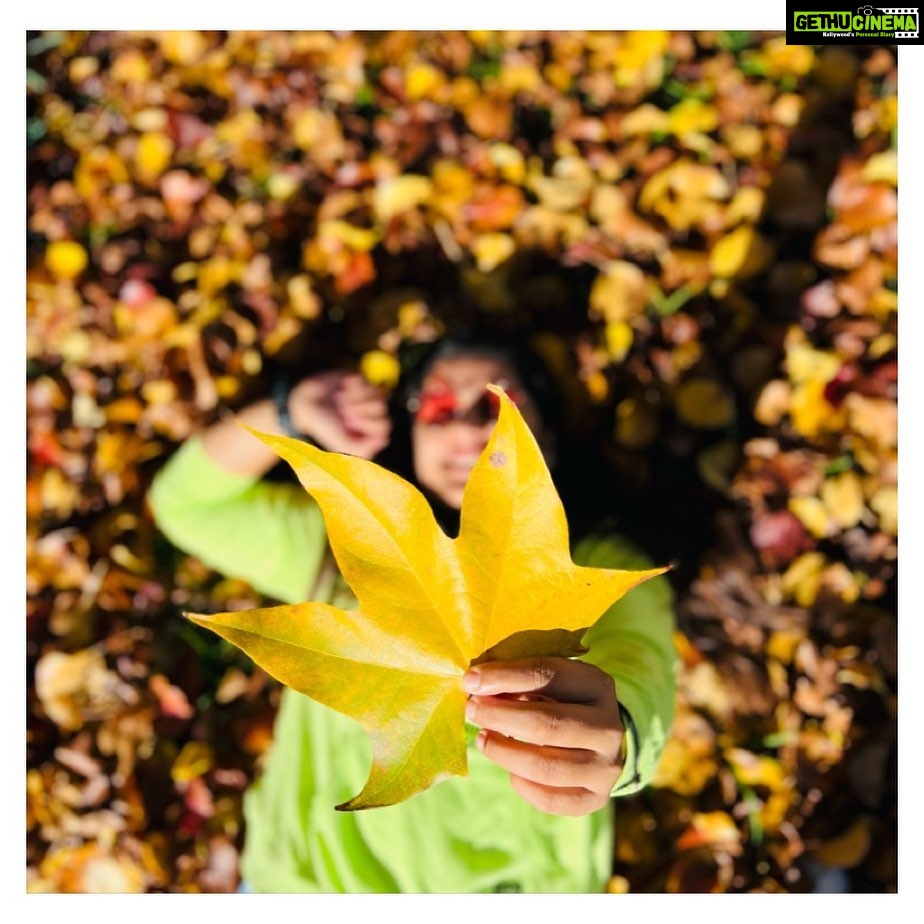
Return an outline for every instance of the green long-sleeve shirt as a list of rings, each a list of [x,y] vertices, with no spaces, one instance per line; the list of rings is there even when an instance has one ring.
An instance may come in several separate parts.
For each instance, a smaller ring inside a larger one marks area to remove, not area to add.
[[[285,687],[265,769],[245,797],[245,842],[240,871],[251,889],[258,892],[598,892],[605,886],[612,865],[613,805],[578,818],[542,814],[514,793],[506,772],[483,756],[473,745],[474,730],[469,728],[469,776],[450,778],[398,805],[357,812],[338,812],[333,809],[360,790],[368,775],[372,755],[368,736],[357,722]],[[224,574],[246,580],[259,592],[283,602],[324,600],[344,608],[356,607],[355,597],[331,565],[321,510],[302,488],[228,473],[208,458],[199,439],[193,438],[158,472],[148,499],[161,531],[178,546]],[[584,638],[591,651],[582,657],[613,675],[620,703],[631,714],[637,736],[629,735],[626,765],[613,796],[635,792],[650,781],[665,742],[673,712],[675,655],[673,601],[668,581],[659,577],[637,587],[610,608]],[[640,570],[652,564],[625,540],[612,534],[583,539],[572,552],[576,564]]]

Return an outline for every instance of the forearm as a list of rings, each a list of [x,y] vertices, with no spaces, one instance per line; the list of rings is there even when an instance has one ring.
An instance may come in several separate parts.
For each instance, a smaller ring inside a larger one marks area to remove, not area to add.
[[[196,437],[184,444],[157,474],[148,495],[149,507],[161,532],[177,547],[197,556],[220,573],[246,580],[263,593],[288,603],[303,600],[320,565],[325,543],[324,524],[318,507],[301,487],[286,483],[272,483],[222,468],[206,454],[202,439]],[[257,440],[242,429],[243,436],[257,444]]]
[[[335,371],[307,377],[296,384],[285,397],[291,427],[300,435],[331,451],[346,453],[370,459],[387,444],[391,428],[384,395],[358,375]],[[280,460],[273,451],[241,426],[242,423],[258,431],[278,435],[290,435],[282,425],[275,400],[265,399],[251,404],[231,418],[217,422],[202,433],[203,446],[209,459],[230,473],[260,478]]]
[[[231,473],[258,478],[265,475],[280,459],[272,449],[244,429],[243,424],[262,432],[274,434],[283,434],[273,401],[265,398],[248,406],[234,416],[220,420],[203,431],[201,435],[205,453],[213,463]]]

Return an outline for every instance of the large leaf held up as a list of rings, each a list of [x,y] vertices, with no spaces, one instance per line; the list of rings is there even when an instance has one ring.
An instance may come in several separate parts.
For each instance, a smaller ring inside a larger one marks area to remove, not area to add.
[[[484,659],[579,654],[581,636],[612,603],[638,584],[667,570],[620,571],[576,566],[571,559],[565,513],[538,446],[515,405],[496,386],[488,386],[501,398],[501,411],[491,438],[473,469],[463,496],[459,536],[452,540],[439,528],[424,497],[410,484],[375,463],[346,455],[322,451],[298,440],[253,432],[291,465],[302,484],[321,506],[335,559],[360,604],[354,613],[316,602],[188,617],[238,646],[277,680],[359,721],[372,737],[373,764],[363,791],[337,809],[373,808],[400,802],[449,776],[467,774],[462,676],[470,665]]]

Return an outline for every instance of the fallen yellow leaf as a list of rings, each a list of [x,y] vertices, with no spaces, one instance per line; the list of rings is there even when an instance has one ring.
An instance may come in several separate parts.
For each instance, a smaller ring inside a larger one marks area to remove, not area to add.
[[[443,72],[429,64],[420,62],[416,62],[408,68],[405,78],[405,91],[408,99],[413,100],[433,98],[437,91],[445,85],[446,78]]]
[[[79,275],[87,265],[88,259],[86,251],[79,243],[72,241],[60,241],[49,244],[45,254],[45,264],[51,274],[59,279],[72,279]]]
[[[668,123],[669,129],[673,134],[682,135],[692,132],[710,132],[718,126],[718,115],[715,106],[691,97],[682,100],[673,107],[668,114]]]
[[[492,232],[480,235],[473,243],[472,250],[478,270],[483,273],[489,273],[510,258],[516,250],[516,246],[513,240],[509,235],[498,232]]]
[[[593,282],[590,294],[590,306],[593,314],[605,318],[609,323],[625,322],[643,313],[649,301],[649,286],[644,273],[636,264],[626,261],[616,260],[607,264]]]
[[[146,180],[156,180],[167,168],[171,162],[174,151],[174,145],[172,141],[164,132],[157,131],[143,133],[138,141],[135,153],[135,166],[140,176]]]
[[[605,333],[608,354],[613,362],[623,362],[632,344],[634,335],[631,326],[624,321],[614,321],[606,324]]]
[[[897,536],[898,516],[898,494],[896,486],[883,486],[873,495],[870,501],[870,508],[878,515],[880,528],[886,533],[892,536]]]
[[[391,388],[396,385],[400,375],[400,364],[396,357],[382,350],[374,350],[366,352],[361,358],[359,366],[362,374],[371,384],[382,387]]]
[[[862,180],[866,182],[882,182],[895,187],[898,181],[898,163],[897,150],[893,148],[871,156],[863,168],[860,175]]]
[[[862,483],[858,474],[853,471],[848,471],[826,478],[821,488],[821,498],[829,514],[843,530],[857,525],[862,517],[865,509]]]
[[[727,813],[720,811],[694,812],[688,826],[678,839],[677,844],[678,848],[683,850],[706,845],[736,849],[741,839],[741,835],[734,821]]]
[[[772,260],[773,250],[768,241],[751,225],[742,225],[721,238],[713,247],[710,253],[710,266],[715,275],[722,278],[747,278],[765,269]]]
[[[214,757],[212,749],[208,743],[193,741],[187,741],[173,762],[170,773],[175,783],[187,783],[201,776],[211,770],[214,765]]]
[[[816,539],[824,538],[834,531],[830,511],[823,500],[815,496],[793,496],[788,499],[787,507]]]
[[[373,199],[373,206],[377,219],[384,224],[397,215],[427,203],[434,185],[429,178],[417,175],[403,175],[386,179],[377,184]]]

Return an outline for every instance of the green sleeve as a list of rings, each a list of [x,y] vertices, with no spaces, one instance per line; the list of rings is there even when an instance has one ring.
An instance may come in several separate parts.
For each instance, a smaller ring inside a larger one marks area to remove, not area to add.
[[[199,437],[190,438],[156,475],[148,495],[149,506],[160,530],[178,548],[201,559],[207,566],[227,576],[245,580],[260,593],[287,603],[305,601],[320,566],[327,539],[320,508],[300,486],[263,480],[228,472],[209,459]]]
[[[613,676],[620,705],[628,714],[627,754],[625,768],[613,791],[615,797],[639,791],[651,781],[668,737],[673,718],[677,656],[673,635],[675,624],[673,592],[666,577],[657,577],[637,586],[613,605],[586,634],[585,643],[591,650],[582,657]],[[651,561],[624,539],[616,535],[587,537],[574,551],[575,563],[586,566],[636,570],[654,567]]]

